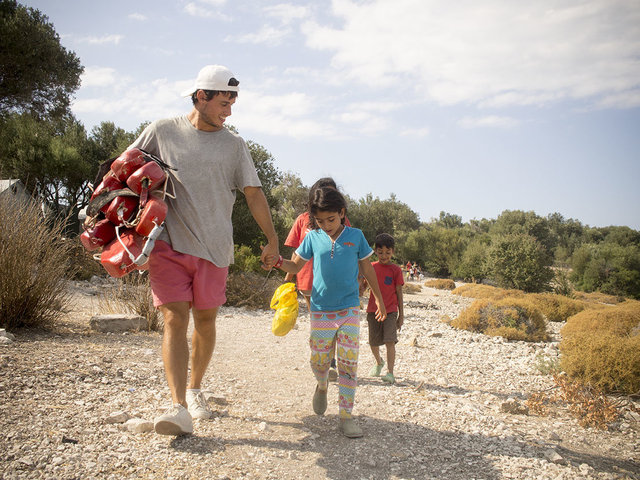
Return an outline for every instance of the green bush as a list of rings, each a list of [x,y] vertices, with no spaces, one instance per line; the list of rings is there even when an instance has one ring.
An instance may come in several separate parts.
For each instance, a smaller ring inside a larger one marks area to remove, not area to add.
[[[230,272],[254,272],[256,273],[265,272],[261,267],[261,261],[259,256],[253,253],[252,249],[248,246],[235,244],[234,247],[234,262],[230,267]]]
[[[456,266],[453,273],[456,278],[461,278],[465,281],[476,282],[480,282],[487,277],[487,268],[486,261],[488,249],[487,241],[478,239],[470,242],[465,249],[461,257],[460,261]]]
[[[504,298],[500,300],[483,299],[477,300],[460,314],[457,318],[451,321],[451,326],[457,328],[485,334],[491,336],[501,336],[510,340],[518,340],[535,342],[548,340],[548,334],[546,330],[546,323],[541,312],[526,298]]]
[[[21,202],[10,196],[0,196],[0,270],[2,277],[0,284],[0,325],[5,328],[48,326],[61,316],[69,298],[67,290],[67,276],[71,274],[69,263],[71,243],[64,240],[62,233],[64,229],[64,219],[59,219],[48,224],[43,217],[39,205],[35,202]]]
[[[597,245],[591,244],[582,246],[574,252],[571,260],[573,271],[571,277],[577,288],[586,292],[600,291],[607,294],[630,297],[640,299],[640,246],[633,244],[623,246],[618,244],[605,242]]]
[[[550,267],[551,257],[542,245],[533,237],[527,234],[510,234],[494,237],[488,255],[488,265],[492,276],[500,287],[517,289],[529,292],[540,292],[548,289],[550,281],[553,277],[553,272]]]
[[[561,331],[562,339],[560,345],[562,369],[571,377],[584,383],[611,393],[616,392],[635,394],[640,391],[640,362],[637,357],[640,350],[640,301],[627,301],[616,306],[608,306],[597,309],[587,309],[570,318]]]

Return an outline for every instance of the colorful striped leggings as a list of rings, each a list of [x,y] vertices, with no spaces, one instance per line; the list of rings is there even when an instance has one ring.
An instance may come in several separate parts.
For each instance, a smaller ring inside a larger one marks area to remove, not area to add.
[[[310,362],[311,368],[318,382],[326,384],[331,361],[331,352],[333,343],[337,341],[336,350],[336,361],[339,378],[339,413],[341,418],[350,418],[354,402],[355,391],[357,383],[357,368],[359,349],[359,337],[360,321],[359,308],[355,307],[339,311],[311,311],[311,328],[310,339],[311,357]]]

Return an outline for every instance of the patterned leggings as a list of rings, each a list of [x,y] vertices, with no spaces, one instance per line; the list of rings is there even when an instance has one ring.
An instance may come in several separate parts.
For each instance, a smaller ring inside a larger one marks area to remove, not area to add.
[[[316,311],[311,312],[311,331],[309,340],[311,351],[310,366],[318,382],[326,384],[331,361],[331,352],[333,344],[337,340],[336,359],[339,378],[339,413],[341,418],[351,418],[357,381],[357,368],[359,349],[359,337],[360,321],[359,308],[355,307],[336,312]]]

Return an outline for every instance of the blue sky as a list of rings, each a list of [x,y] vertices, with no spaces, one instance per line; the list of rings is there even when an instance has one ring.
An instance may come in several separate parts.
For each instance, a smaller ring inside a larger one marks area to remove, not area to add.
[[[86,69],[72,109],[88,130],[106,119],[129,131],[142,122],[189,112],[190,101],[179,96],[205,64],[221,64],[229,67],[240,81],[240,95],[229,121],[245,139],[259,143],[273,154],[278,169],[296,173],[308,186],[321,176],[333,176],[345,193],[356,199],[370,193],[385,200],[392,192],[427,221],[445,211],[470,219],[495,218],[504,210],[532,210],[542,216],[555,212],[593,226],[626,225],[640,231],[640,2],[636,0],[539,0],[533,3],[508,0],[351,0],[282,2],[262,0],[123,1],[41,0],[21,2],[48,15],[65,47],[77,53]]]

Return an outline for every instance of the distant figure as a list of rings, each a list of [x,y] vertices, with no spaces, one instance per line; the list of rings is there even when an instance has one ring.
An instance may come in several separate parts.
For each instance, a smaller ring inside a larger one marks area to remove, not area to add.
[[[310,335],[311,367],[317,381],[312,403],[314,412],[319,415],[323,415],[327,407],[328,374],[330,363],[330,354],[333,344],[337,342],[336,354],[339,377],[339,406],[340,426],[344,435],[351,438],[362,437],[363,431],[353,420],[352,415],[357,378],[360,322],[360,307],[358,275],[360,270],[368,281],[377,305],[375,317],[381,323],[386,317],[386,312],[375,272],[369,259],[373,252],[361,230],[346,226],[345,219],[347,205],[343,196],[335,188],[323,187],[315,190],[309,205],[310,230],[296,252],[293,260],[284,260],[281,255],[275,265],[292,274],[298,273],[308,261],[313,258],[313,283],[310,300],[311,310],[311,330]],[[266,264],[273,263],[271,258]]]
[[[395,383],[394,369],[396,354],[395,344],[398,340],[397,332],[401,330],[404,321],[403,306],[403,294],[402,289],[404,282],[401,268],[391,262],[394,253],[395,241],[391,235],[382,233],[375,237],[374,250],[379,260],[372,263],[384,301],[387,317],[382,323],[375,318],[376,305],[374,297],[370,296],[367,308],[367,318],[369,329],[369,342],[372,353],[376,361],[370,372],[370,376],[379,377],[385,364],[380,355],[380,346],[384,345],[386,349],[387,367],[388,371],[382,378],[383,382]]]

